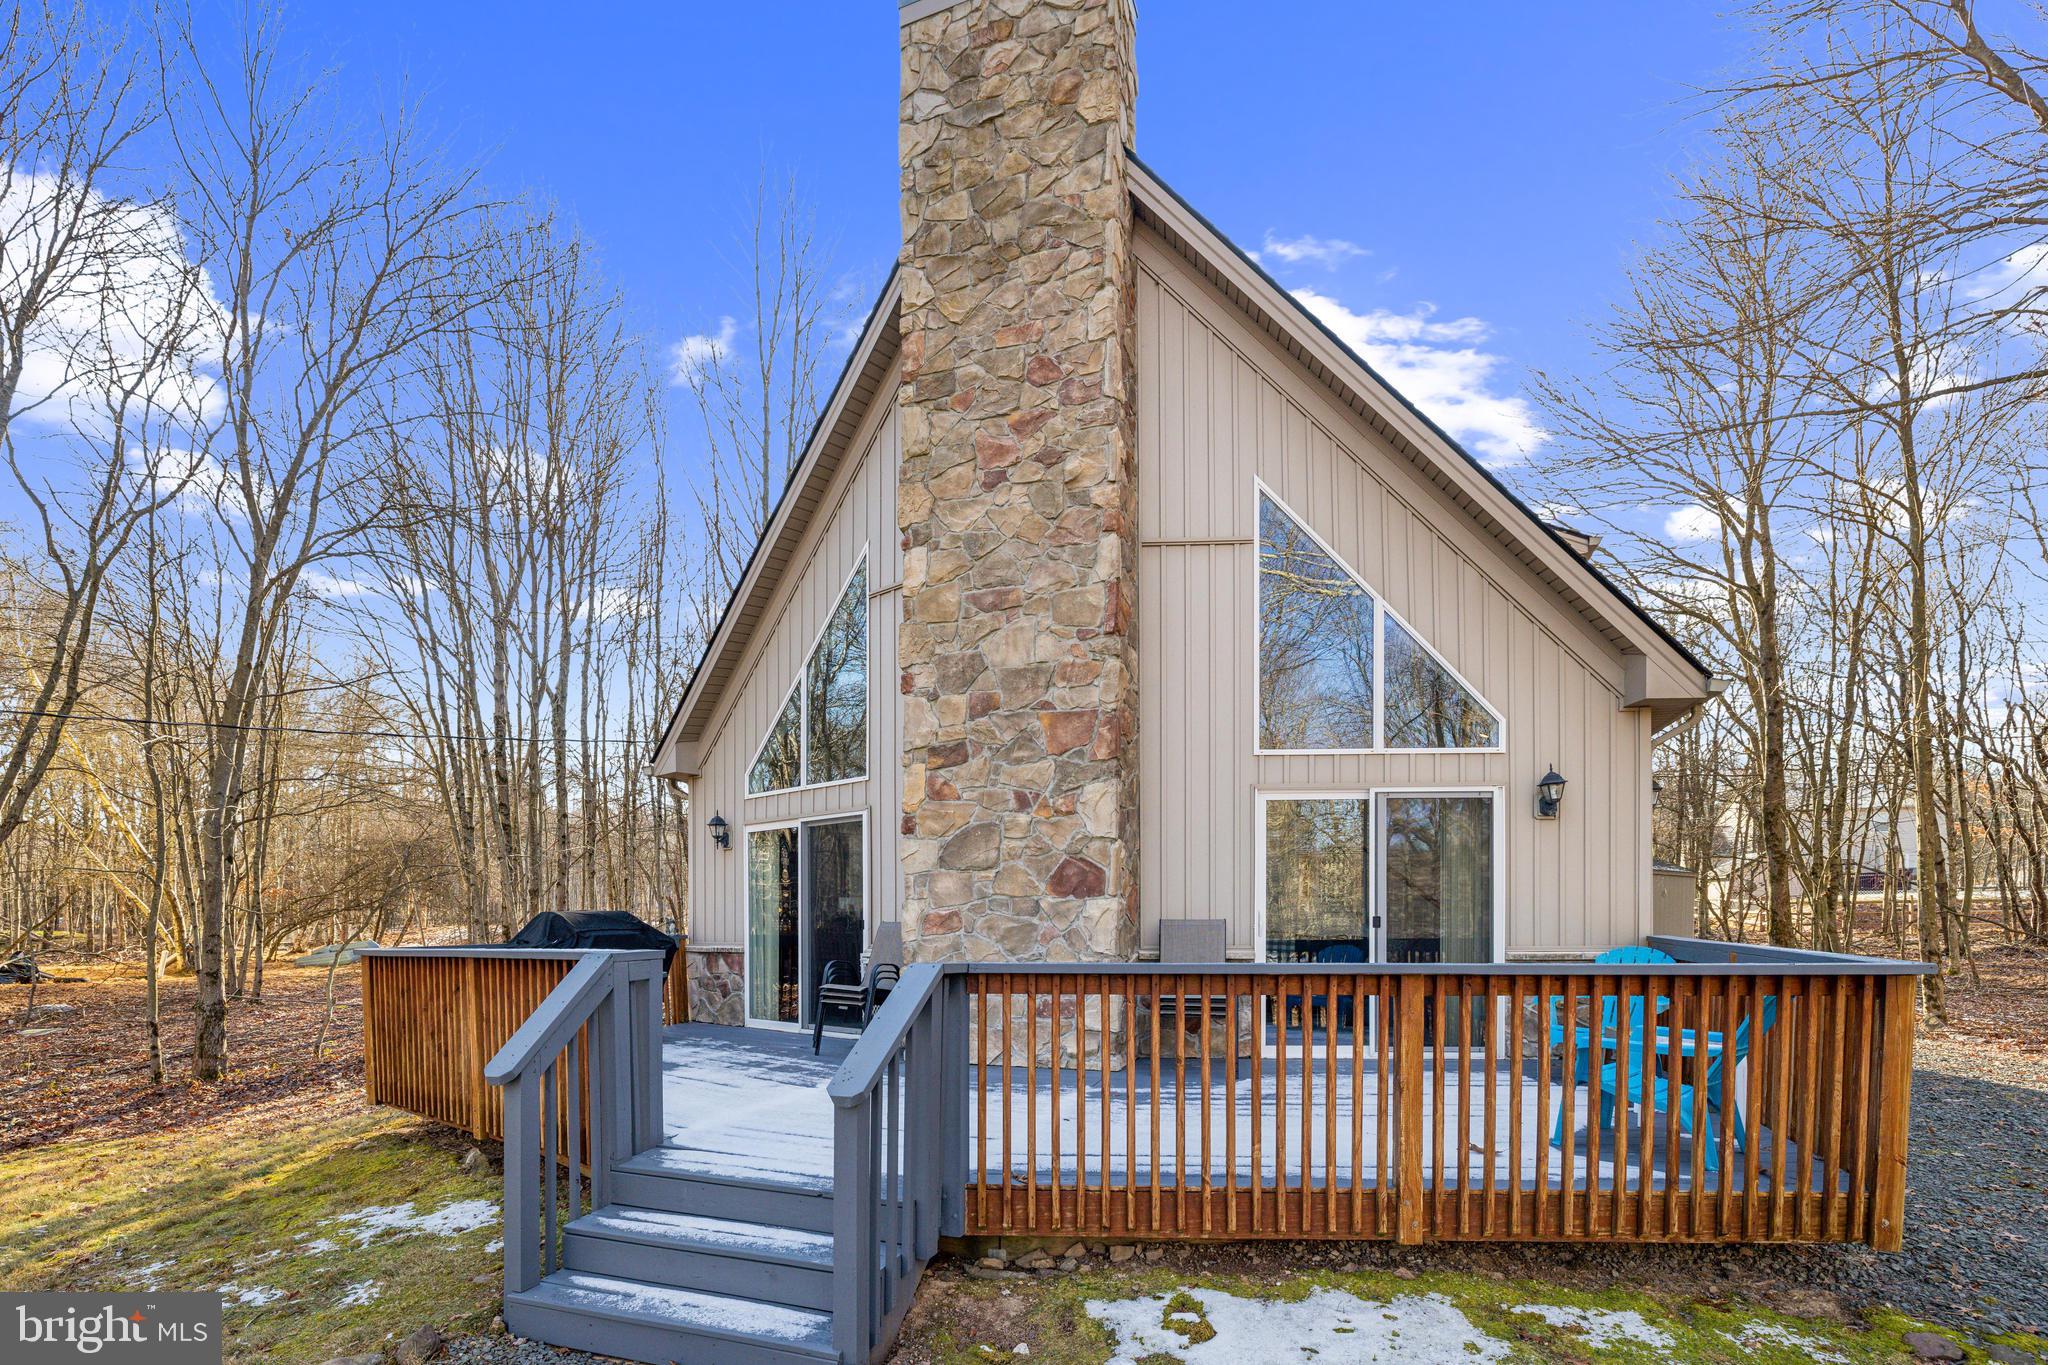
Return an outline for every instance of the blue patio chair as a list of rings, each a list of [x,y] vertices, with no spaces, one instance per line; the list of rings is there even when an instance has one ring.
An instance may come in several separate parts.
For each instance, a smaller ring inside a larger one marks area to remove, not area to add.
[[[1746,1015],[1735,1031],[1731,1046],[1723,1047],[1723,1034],[1709,1031],[1703,1035],[1709,1056],[1703,1083],[1707,1130],[1703,1169],[1717,1171],[1724,1068],[1732,1061],[1738,1067],[1746,1060],[1752,1045],[1751,1018]],[[1699,1036],[1694,1030],[1679,1030],[1674,1040],[1670,1029],[1659,1029],[1654,1047],[1658,1056],[1672,1057],[1672,1068],[1682,1072],[1678,1064],[1698,1046]],[[1601,1127],[1611,1126],[1620,1087],[1619,1063],[1610,1063],[1601,1068]],[[1644,1103],[1642,1053],[1631,1047],[1631,1064],[1627,1077],[1627,1103],[1633,1108]],[[1695,1086],[1681,1080],[1676,1089],[1680,1132],[1691,1135]],[[1652,1093],[1656,1106],[1669,1112],[1671,1104],[1672,1075],[1652,1075]],[[1730,1094],[1733,1148],[1738,1152],[1746,1151],[1745,1125],[1739,1104]],[[1776,1021],[1777,997],[1772,994],[1763,998],[1756,1038],[1765,1036]]]
[[[1569,1038],[1572,1044],[1573,1067],[1571,1085],[1588,1084],[1596,1054],[1608,1046],[1608,1040],[1618,1040],[1620,998],[1611,996],[1603,999],[1598,1034],[1589,1026],[1573,1027],[1569,1033],[1560,1015],[1567,996],[1549,996],[1547,1004],[1550,1047],[1563,1047]],[[1677,959],[1656,949],[1630,944],[1603,952],[1594,959],[1594,963],[1620,965],[1675,964]],[[1629,999],[1629,1042],[1631,1054],[1639,1053],[1646,1043],[1644,997],[1639,994]],[[1563,1116],[1561,1107],[1553,1126],[1552,1146],[1562,1146]],[[1660,1016],[1669,1005],[1668,997],[1658,996],[1655,1009]]]
[[[1287,1014],[1301,1009],[1304,1031],[1310,1028],[1314,1011],[1321,1007],[1327,1015],[1329,1007],[1329,992],[1309,992],[1305,1006],[1301,994],[1287,995],[1283,1008]],[[1336,944],[1324,947],[1315,954],[1314,961],[1320,964],[1362,964],[1368,959],[1360,947],[1350,944]],[[1336,1002],[1336,1027],[1349,1028],[1352,1022],[1352,1002],[1349,995],[1339,995]]]

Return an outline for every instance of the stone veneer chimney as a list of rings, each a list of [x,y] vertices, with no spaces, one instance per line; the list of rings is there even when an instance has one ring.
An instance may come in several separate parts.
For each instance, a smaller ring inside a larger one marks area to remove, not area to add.
[[[1127,156],[1136,98],[1131,0],[912,0],[902,6],[902,263],[899,522],[905,551],[900,662],[904,701],[903,932],[911,959],[1073,960],[1130,958],[1137,948],[1138,899],[1133,348],[1134,291]]]

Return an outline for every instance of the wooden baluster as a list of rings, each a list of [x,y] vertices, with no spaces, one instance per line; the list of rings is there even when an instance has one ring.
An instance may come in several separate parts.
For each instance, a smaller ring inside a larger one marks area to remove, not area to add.
[[[1731,1240],[1734,1220],[1734,1188],[1736,1181],[1736,1153],[1733,1145],[1736,1112],[1735,1093],[1734,1031],[1740,1002],[1738,978],[1731,976],[1722,979],[1720,1019],[1722,1046],[1718,1078],[1719,1130],[1716,1232],[1722,1240]]]
[[[1325,979],[1326,988],[1324,1097],[1325,1141],[1324,1149],[1325,1235],[1334,1235],[1337,1224],[1337,1129],[1336,1125],[1338,1096],[1336,1063],[1337,1059],[1338,987],[1340,978],[1333,974]]]
[[[1312,1202],[1314,1079],[1313,1014],[1310,979],[1305,975],[1297,978],[1303,1010],[1301,1051],[1300,1174],[1296,1197],[1296,1230],[1306,1237],[1312,1230]]]
[[[1670,1041],[1666,1066],[1664,1173],[1665,1177],[1664,1236],[1675,1240],[1678,1233],[1679,1188],[1682,1174],[1680,1139],[1680,1107],[1679,1080],[1681,1076],[1679,1052],[1684,1023],[1683,1002],[1677,985],[1683,978],[1674,976],[1665,979],[1663,992],[1670,1001],[1667,1034]]]
[[[1691,1188],[1688,1207],[1688,1238],[1699,1241],[1704,1235],[1702,1207],[1706,1202],[1704,1159],[1710,1142],[1706,1132],[1708,1055],[1706,1046],[1709,1021],[1707,1016],[1706,979],[1695,977],[1690,979],[1693,1027],[1692,1055],[1687,1065],[1691,1073],[1693,1142],[1691,1158]]]
[[[1111,1206],[1110,1195],[1112,1175],[1111,1080],[1112,1008],[1110,976],[1104,974],[1098,977],[1099,992],[1100,1060],[1099,1104],[1101,1184],[1099,1213],[1101,1230],[1107,1236],[1111,1228]],[[1129,1022],[1127,1018],[1124,1026],[1128,1030]]]
[[[544,1273],[552,1273],[556,1265],[558,1198],[556,1144],[559,1120],[557,1115],[558,1059],[548,1063],[543,1073],[542,1096],[542,1160],[544,1172],[543,1239],[542,1265]]]
[[[1457,1098],[1458,1127],[1454,1147],[1456,1161],[1457,1203],[1456,1225],[1460,1237],[1470,1236],[1469,1176],[1472,1062],[1476,1043],[1472,1035],[1472,976],[1460,976],[1454,1012],[1458,1045]],[[1439,1057],[1443,1056],[1444,1020],[1439,1018]]]
[[[1602,1208],[1601,1169],[1606,1150],[1607,1134],[1601,1111],[1601,1080],[1608,1049],[1604,1023],[1607,1006],[1612,993],[1610,981],[1602,976],[1591,979],[1591,995],[1589,1009],[1588,1083],[1585,1102],[1587,1135],[1586,1152],[1586,1182],[1583,1232],[1589,1237],[1598,1235]]]
[[[977,1111],[976,1143],[979,1175],[976,1206],[977,1214],[977,1231],[986,1232],[989,1227],[987,1212],[989,1124],[989,1092],[990,1084],[988,1040],[989,976],[983,975],[974,979],[977,995],[976,1025],[977,1041],[975,1080]]]
[[[1137,1233],[1137,1216],[1132,1202],[1137,1199],[1135,1174],[1139,1168],[1139,1005],[1139,983],[1136,976],[1124,976],[1124,1235]]]
[[[1803,1035],[1802,1075],[1799,1088],[1798,1169],[1796,1184],[1798,1234],[1804,1240],[1814,1240],[1812,1221],[1818,1192],[1815,1182],[1816,1133],[1821,1100],[1821,1036],[1827,1022],[1825,978],[1807,977],[1803,983],[1802,992],[1807,1020]]]
[[[1265,1002],[1264,975],[1251,978],[1252,1021],[1251,1072],[1248,1082],[1251,1122],[1250,1139],[1251,1195],[1251,1228],[1256,1233],[1264,1227],[1264,1193],[1263,1154],[1264,1144]]]
[[[1859,979],[1854,1014],[1854,1043],[1851,1062],[1853,1093],[1849,1125],[1849,1184],[1848,1238],[1855,1241],[1867,1238],[1871,1164],[1873,1054],[1877,1045],[1873,1027],[1875,1004],[1882,983],[1880,978],[1866,976]]]
[[[1002,1224],[1006,1232],[1013,1228],[1012,1174],[1013,1170],[1012,1113],[1016,1106],[1012,1075],[1015,1029],[1014,1006],[1012,995],[1012,977],[1006,973],[1001,979],[1002,1019],[1001,1059],[1002,1089],[1001,1129],[1002,1133]]]
[[[1765,1051],[1771,1040],[1764,1028],[1765,1001],[1774,998],[1766,991],[1762,977],[1748,978],[1744,1019],[1748,1030],[1749,1054],[1743,1069],[1744,1111],[1743,1219],[1742,1234],[1745,1241],[1758,1241],[1762,1227],[1761,1182],[1762,1115],[1763,1093],[1762,1077]]]
[[[1237,1203],[1237,1154],[1236,1101],[1238,1062],[1242,1047],[1239,1022],[1239,994],[1243,978],[1226,975],[1223,979],[1226,1008],[1225,1104],[1226,1230],[1234,1236],[1240,1231]]]
[[[1352,977],[1352,1237],[1363,1231],[1366,1218],[1366,1020],[1366,977]]]
[[[1433,1138],[1430,1178],[1429,1226],[1432,1236],[1439,1234],[1444,1226],[1443,1199],[1447,1185],[1445,1145],[1446,1131],[1446,982],[1440,971],[1431,975],[1431,1010],[1426,1027],[1434,1031],[1426,1055],[1432,1089],[1431,1122]]]
[[[1841,1195],[1841,1134],[1843,1115],[1846,1039],[1848,1026],[1845,991],[1853,985],[1850,978],[1835,975],[1829,982],[1829,1027],[1827,1032],[1828,1060],[1826,1071],[1822,1125],[1823,1140],[1821,1173],[1824,1181],[1820,1211],[1822,1239],[1836,1239]]]
[[[1612,1236],[1622,1239],[1632,1211],[1638,1233],[1641,1224],[1639,1199],[1632,1199],[1629,1188],[1629,1126],[1632,1059],[1639,1048],[1647,1056],[1653,1055],[1652,1040],[1637,1036],[1632,1015],[1635,1009],[1642,1006],[1647,1021],[1647,1008],[1643,1006],[1639,978],[1624,974],[1616,979],[1617,1042],[1614,1105],[1614,1159]],[[1643,1082],[1649,1084],[1654,1070],[1645,1064]]]
[[[1027,1233],[1036,1233],[1042,1230],[1038,1193],[1037,1138],[1037,1050],[1038,1028],[1037,1020],[1038,976],[1028,975],[1023,978],[1027,1042],[1025,1063],[1026,1069],[1026,1188],[1027,1200],[1024,1227]]]
[[[1543,975],[1539,980],[1540,1007],[1536,1024],[1542,1036],[1538,1057],[1537,1104],[1535,1143],[1536,1153],[1534,1180],[1535,1189],[1534,1230],[1540,1237],[1548,1224],[1550,1140],[1552,1128],[1550,1091],[1555,1044],[1550,1035],[1553,1016],[1563,1019],[1563,1002],[1555,991],[1553,979]]]
[[[1525,978],[1518,975],[1510,978],[1508,1064],[1506,1082],[1508,1089],[1508,1122],[1509,1198],[1507,1214],[1508,1236],[1518,1239],[1522,1233],[1522,1171],[1524,1091],[1523,1082],[1525,1038],[1525,1015],[1528,997]],[[1541,1139],[1547,1143],[1547,1133]]]
[[[1150,1173],[1151,1225],[1154,1232],[1160,1231],[1162,1226],[1162,1199],[1160,1178],[1161,1030],[1160,990],[1162,978],[1158,973],[1148,975],[1150,1026],[1150,1079],[1151,1169]]]
[[[1210,1003],[1213,989],[1212,977],[1205,975],[1198,978],[1200,1011],[1201,1114],[1200,1135],[1202,1171],[1201,1184],[1201,1208],[1202,1230],[1205,1236],[1214,1234],[1211,1132],[1211,1098],[1212,1032]]]
[[[1050,1164],[1050,1228],[1058,1231],[1062,1220],[1062,1194],[1064,1179],[1062,1162],[1061,1097],[1063,1088],[1060,1061],[1060,1055],[1063,1039],[1061,977],[1047,976],[1050,1016],[1049,1144]]]
[[[1496,1123],[1499,1058],[1496,1043],[1498,1023],[1495,1004],[1500,983],[1499,978],[1487,977],[1483,979],[1481,1016],[1484,1021],[1481,1040],[1484,1071],[1482,1159],[1484,1163],[1482,1190],[1482,1226],[1485,1236],[1490,1239],[1498,1235],[1498,1216],[1496,1212],[1496,1197],[1498,1193]]]
[[[1174,1039],[1175,1045],[1173,1094],[1175,1102],[1174,1205],[1174,1228],[1177,1233],[1184,1233],[1188,1225],[1187,1202],[1189,1182],[1186,1166],[1188,1152],[1186,1103],[1188,1086],[1186,1047],[1188,1027],[1185,1015],[1188,999],[1188,977],[1177,974],[1171,981],[1176,998]]]
[[[1382,975],[1376,982],[1376,1017],[1374,1023],[1377,1071],[1376,1156],[1376,1231],[1381,1235],[1392,1235],[1394,1214],[1393,1195],[1394,1168],[1393,1135],[1396,1130],[1393,1111],[1392,1043],[1391,1035],[1395,1025],[1395,988],[1393,978]]]
[[[1289,1177],[1287,1158],[1288,1125],[1287,1082],[1288,1041],[1287,1036],[1287,1011],[1290,997],[1298,992],[1298,985],[1290,987],[1288,977],[1279,977],[1277,990],[1274,1121],[1275,1199],[1275,1226],[1282,1234],[1288,1229],[1287,1208]]]
[[[1573,1202],[1576,1172],[1576,1077],[1578,1069],[1577,1038],[1580,978],[1568,976],[1562,980],[1566,993],[1562,1004],[1561,1111],[1559,1234],[1568,1238],[1572,1233],[1574,1221]]]

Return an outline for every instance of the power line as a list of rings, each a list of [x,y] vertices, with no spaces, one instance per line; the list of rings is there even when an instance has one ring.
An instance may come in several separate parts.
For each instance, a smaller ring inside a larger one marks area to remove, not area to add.
[[[83,720],[174,728],[227,729],[249,733],[292,733],[331,737],[401,740],[434,740],[485,743],[505,742],[525,744],[539,742],[535,736],[483,736],[464,734],[435,735],[422,732],[391,730],[365,730],[281,724],[243,724],[230,726],[208,721],[157,719],[96,713],[66,713],[34,708],[0,708],[0,714],[24,718],[43,718],[65,720]],[[598,744],[644,746],[644,739],[598,737],[574,739],[571,744]]]

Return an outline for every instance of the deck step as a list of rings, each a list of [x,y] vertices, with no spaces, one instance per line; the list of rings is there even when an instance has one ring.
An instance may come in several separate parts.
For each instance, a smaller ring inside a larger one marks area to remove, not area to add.
[[[561,1269],[541,1280],[533,1289],[505,1295],[505,1321],[511,1333],[549,1343],[661,1365],[804,1365],[834,1359],[831,1314],[746,1298],[677,1288],[640,1280]]]
[[[831,1177],[760,1169],[726,1154],[667,1146],[649,1149],[613,1164],[613,1202],[643,1208],[818,1232],[830,1232],[832,1223]]]
[[[792,1227],[613,1204],[579,1217],[565,1226],[564,1261],[569,1268],[603,1275],[628,1276],[675,1287],[720,1294],[737,1294],[774,1303],[821,1310],[830,1308],[833,1243],[829,1234]]]

